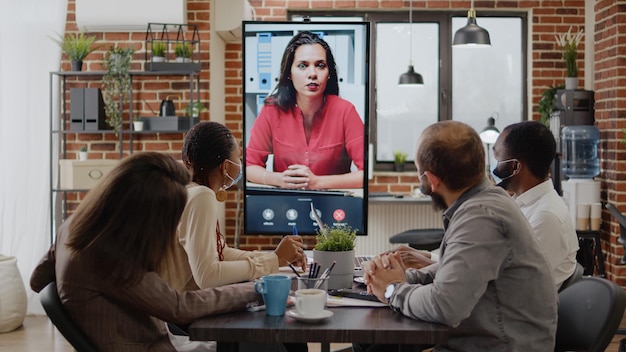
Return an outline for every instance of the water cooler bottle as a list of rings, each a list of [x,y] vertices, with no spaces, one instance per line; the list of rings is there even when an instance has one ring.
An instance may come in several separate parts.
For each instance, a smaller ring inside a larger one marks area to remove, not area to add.
[[[600,167],[597,150],[600,134],[597,127],[589,125],[582,125],[580,126],[567,126],[562,129],[561,137],[562,169],[563,173],[568,179],[562,182],[563,199],[568,206],[574,224],[577,224],[577,218],[589,218],[589,214],[577,214],[577,204],[588,204],[600,202],[600,182],[592,179],[600,173]]]

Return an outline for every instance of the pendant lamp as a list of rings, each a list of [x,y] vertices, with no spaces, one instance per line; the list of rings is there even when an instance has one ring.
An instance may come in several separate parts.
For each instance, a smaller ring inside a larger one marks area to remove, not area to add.
[[[453,46],[474,47],[486,47],[491,46],[489,32],[483,28],[477,25],[476,18],[476,13],[474,9],[474,1],[472,0],[470,9],[468,12],[468,20],[467,25],[456,31],[453,41]]]
[[[412,1],[413,0],[409,1],[410,6],[409,15],[409,37],[410,43],[409,47],[410,53],[410,58],[409,62],[408,71],[402,74],[399,78],[398,84],[404,86],[408,86],[423,85],[423,79],[422,75],[414,71],[414,67],[412,61]]]
[[[479,135],[483,143],[490,145],[495,143],[500,133],[498,129],[495,126],[495,118],[490,116],[487,120],[487,126],[481,131]]]

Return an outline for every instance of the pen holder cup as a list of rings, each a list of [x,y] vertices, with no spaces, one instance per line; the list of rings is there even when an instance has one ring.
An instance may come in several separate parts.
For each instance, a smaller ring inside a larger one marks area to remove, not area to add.
[[[299,277],[297,278],[298,282],[298,290],[305,289],[315,289],[313,288],[320,289],[326,291],[328,290],[328,278],[310,278],[306,277],[302,276],[304,277]]]

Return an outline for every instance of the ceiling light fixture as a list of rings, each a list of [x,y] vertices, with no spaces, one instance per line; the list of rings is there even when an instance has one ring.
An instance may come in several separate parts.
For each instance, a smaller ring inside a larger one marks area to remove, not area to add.
[[[490,37],[488,31],[476,24],[476,13],[474,9],[474,1],[472,0],[470,9],[468,12],[468,20],[467,25],[456,31],[452,45],[456,47],[486,47],[491,46]]]
[[[410,53],[410,58],[409,62],[408,71],[404,73],[400,76],[398,84],[404,86],[411,86],[422,85],[424,84],[422,75],[414,71],[414,67],[412,61],[412,1],[413,0],[409,1],[410,6],[409,15],[409,39],[410,43],[409,47]]]

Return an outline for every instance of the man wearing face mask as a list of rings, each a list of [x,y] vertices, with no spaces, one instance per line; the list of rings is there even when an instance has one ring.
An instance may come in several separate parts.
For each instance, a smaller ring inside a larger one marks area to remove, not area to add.
[[[552,132],[544,125],[536,121],[527,121],[508,126],[502,131],[493,147],[494,157],[498,162],[492,173],[502,180],[498,185],[512,193],[516,202],[528,220],[541,247],[548,258],[557,291],[564,281],[572,275],[576,267],[576,255],[579,247],[576,232],[568,211],[567,206],[555,190],[552,181],[549,176],[550,166],[556,152],[556,144]]]
[[[511,197],[500,188],[492,185],[485,176],[485,155],[483,145],[478,135],[469,125],[456,121],[443,121],[426,127],[418,142],[415,162],[424,193],[431,196],[434,204],[443,210],[443,221],[445,232],[441,245],[439,262],[420,269],[405,269],[399,254],[388,254],[375,257],[366,268],[364,278],[369,290],[392,308],[411,318],[444,324],[451,327],[446,344],[435,346],[435,351],[551,351],[554,347],[557,315],[556,293],[551,273],[545,269],[548,263],[534,236],[532,228]],[[395,350],[389,347],[355,345],[356,351]]]

